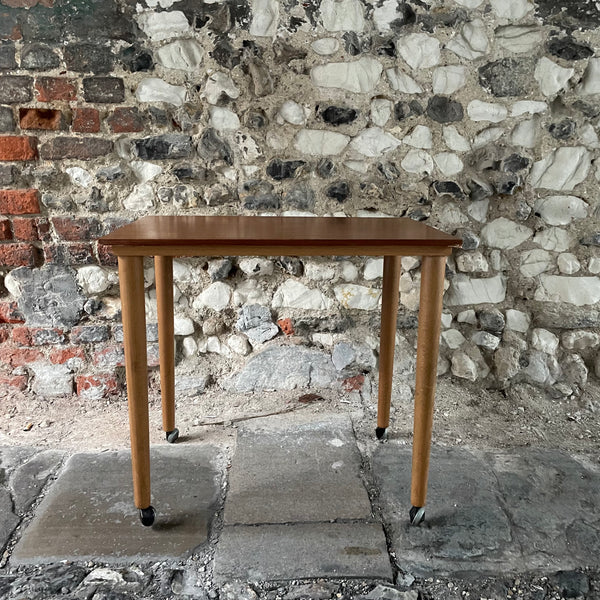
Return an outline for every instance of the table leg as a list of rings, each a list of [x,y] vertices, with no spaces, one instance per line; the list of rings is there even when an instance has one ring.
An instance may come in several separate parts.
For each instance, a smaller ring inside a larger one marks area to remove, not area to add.
[[[130,429],[134,498],[135,506],[142,511],[150,511],[150,461],[148,401],[148,383],[144,287],[143,258],[138,256],[126,257],[118,257],[125,360]],[[146,524],[142,514],[142,523]]]
[[[174,362],[175,358],[174,347],[173,283],[173,264],[172,257],[162,256],[155,256],[155,275],[157,299],[158,328],[159,346],[163,430],[165,431],[167,440],[172,443],[178,438],[179,432],[175,427],[175,393]]]
[[[378,438],[382,438],[389,424],[393,369],[396,333],[396,329],[399,295],[399,281],[401,269],[401,256],[384,256],[382,303],[381,326],[380,337],[378,405],[376,434]]]
[[[431,256],[422,258],[416,373],[415,394],[411,497],[411,520],[415,525],[423,520],[427,489],[433,418],[434,398],[437,379],[437,367],[446,258],[445,256]]]

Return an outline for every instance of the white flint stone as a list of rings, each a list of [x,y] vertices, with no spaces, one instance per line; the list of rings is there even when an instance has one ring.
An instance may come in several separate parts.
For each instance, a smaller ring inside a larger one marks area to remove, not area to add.
[[[219,131],[226,131],[235,130],[240,127],[240,121],[236,113],[226,108],[217,106],[211,106],[209,110],[210,118],[210,125]]]
[[[370,117],[374,125],[381,127],[385,126],[391,116],[393,108],[393,102],[390,100],[382,98],[374,98],[371,102],[370,108],[371,110]]]
[[[418,94],[423,92],[422,88],[415,80],[400,69],[396,67],[387,69],[386,72],[390,85],[393,90],[408,94]]]
[[[519,20],[525,16],[530,11],[534,8],[532,4],[526,0],[489,0],[493,10],[499,18],[503,18],[511,20]]]
[[[589,259],[588,266],[588,271],[593,274],[596,274],[600,273],[600,257],[592,257]]]
[[[422,175],[426,174],[431,175],[434,168],[433,160],[430,154],[422,150],[410,150],[401,162],[402,167],[406,172]]]
[[[176,70],[195,71],[201,63],[204,55],[204,51],[202,47],[196,40],[189,39],[178,40],[161,47],[156,51],[157,61],[163,67]]]
[[[358,280],[358,268],[351,262],[346,260],[341,263],[341,277],[344,281],[348,282],[352,282]]]
[[[290,142],[290,138],[286,131],[280,130],[271,130],[267,133],[266,140],[268,146],[275,150],[284,150],[289,146]]]
[[[459,348],[462,344],[466,342],[466,338],[462,334],[461,332],[456,329],[449,329],[441,333],[442,338],[448,347],[453,350]]]
[[[350,137],[346,135],[326,130],[318,130],[306,129],[298,132],[294,141],[294,147],[301,153],[318,156],[323,156],[336,155],[343,151],[350,141]]]
[[[513,249],[532,237],[533,231],[529,228],[521,224],[502,217],[500,217],[487,224],[481,231],[482,239],[489,247],[504,249]]]
[[[468,218],[464,215],[457,205],[451,202],[449,202],[436,209],[438,219],[439,219],[441,225],[445,227],[464,225],[468,222]]]
[[[163,172],[163,168],[161,166],[145,161],[137,160],[130,162],[129,165],[140,183],[146,183],[154,179]]]
[[[551,332],[545,329],[540,328],[536,328],[532,331],[531,342],[531,346],[535,349],[551,355],[555,353],[558,348],[559,338]]]
[[[471,150],[471,145],[467,138],[460,134],[454,125],[443,126],[443,137],[446,144],[450,149],[459,152],[467,152]]]
[[[403,293],[410,292],[414,287],[413,280],[410,273],[406,272],[401,275],[399,282],[399,291]]]
[[[270,298],[262,287],[258,283],[255,279],[250,279],[239,284],[235,289],[233,293],[233,304],[236,306],[242,306],[245,304],[253,304],[266,305],[270,303]]]
[[[593,305],[600,302],[600,277],[573,277],[554,275],[541,275],[539,279],[539,285],[535,292],[534,299],[539,301],[562,302],[580,306]]]
[[[435,164],[441,173],[446,177],[450,177],[459,173],[462,172],[464,166],[463,162],[456,154],[447,152],[442,152],[432,156]]]
[[[311,289],[300,282],[293,279],[287,279],[275,292],[272,304],[273,308],[295,308],[309,310],[325,310],[331,307],[332,301],[317,289]]]
[[[182,11],[166,11],[157,13],[151,12],[145,12],[138,15],[137,20],[139,26],[146,35],[153,41],[160,41],[176,37],[180,37],[191,32],[190,24]]]
[[[467,67],[460,65],[450,65],[448,66],[438,67],[434,69],[432,78],[433,92],[435,94],[448,95],[452,94],[464,86],[466,82],[467,72]]]
[[[402,257],[401,262],[401,266],[403,271],[409,272],[419,267],[421,263],[420,259],[416,257],[409,256],[405,257]]]
[[[482,4],[484,0],[454,0],[455,3],[459,5],[469,9],[473,9],[477,8]]]
[[[529,176],[529,182],[532,187],[549,189],[561,191],[570,191],[587,177],[591,164],[591,154],[585,147],[576,146],[574,147],[560,147],[541,160],[534,163]]]
[[[530,318],[528,314],[518,310],[514,309],[506,309],[506,329],[522,333],[526,333],[528,331],[530,324]]]
[[[476,251],[474,252],[466,252],[457,256],[456,261],[458,270],[462,272],[481,273],[486,273],[490,269],[487,261],[481,252]]]
[[[546,250],[540,249],[534,249],[523,252],[520,257],[520,266],[519,268],[522,275],[526,277],[535,277],[548,270],[552,267],[552,256]]]
[[[174,335],[186,336],[194,334],[194,324],[192,320],[188,317],[176,315],[174,317]]]
[[[186,88],[182,86],[171,85],[159,78],[146,78],[140,82],[136,90],[136,97],[141,102],[151,102],[149,103],[163,102],[177,106],[182,106],[186,98]]]
[[[312,340],[316,343],[326,347],[331,347],[334,343],[334,338],[333,334],[329,333],[321,333],[317,332],[317,333],[312,334]]]
[[[324,28],[329,31],[351,31],[362,32],[364,28],[364,13],[363,4],[358,0],[323,0],[320,4],[320,13]]]
[[[476,313],[473,309],[470,309],[459,312],[457,316],[457,321],[461,323],[467,323],[473,325],[477,325],[478,321]]]
[[[388,33],[392,31],[391,24],[398,19],[403,18],[403,14],[399,9],[401,5],[395,0],[384,0],[381,2],[376,3],[373,12],[373,21],[378,31],[382,33]]]
[[[383,277],[383,258],[370,258],[366,260],[363,272],[363,276],[365,280],[372,280]]]
[[[135,186],[133,190],[123,201],[124,208],[128,210],[145,210],[153,206],[155,197],[153,187],[148,183],[144,183]]]
[[[350,145],[355,151],[365,156],[372,157],[379,156],[396,148],[402,143],[397,138],[378,127],[372,127],[363,130],[353,139]]]
[[[337,277],[337,266],[333,264],[311,261],[305,262],[304,275],[307,279],[314,281],[331,281]]]
[[[524,114],[537,114],[546,112],[548,109],[548,105],[546,102],[536,101],[521,100],[514,103],[511,108],[511,117],[520,116]]]
[[[339,41],[335,38],[322,38],[312,42],[311,47],[315,53],[324,56],[330,55],[335,53],[339,48]]]
[[[227,284],[222,282],[215,282],[210,285],[200,293],[200,295],[193,301],[193,308],[197,310],[201,309],[205,307],[216,311],[220,311],[228,307],[231,299],[232,291],[231,287]]]
[[[230,76],[222,72],[215,72],[208,77],[205,85],[204,96],[209,104],[216,105],[219,101],[223,94],[232,99],[237,99],[241,93],[234,83]]]
[[[548,196],[550,197],[539,198],[536,202],[534,211],[549,225],[568,225],[575,219],[582,219],[587,217],[589,205],[580,198],[573,196]]]
[[[401,141],[414,148],[431,149],[433,146],[433,141],[431,131],[429,127],[422,125],[416,125],[413,129],[410,134],[406,135]]]
[[[523,121],[517,124],[513,130],[511,136],[511,140],[513,144],[527,148],[532,148],[536,146],[539,133],[539,118],[536,117]]]
[[[32,391],[40,397],[54,397],[71,396],[73,393],[73,375],[70,368],[67,364],[49,364],[45,362],[37,362],[27,365],[33,373],[34,378],[33,380]]]
[[[600,94],[600,58],[590,58],[586,70],[585,70],[581,86],[579,92],[585,95],[594,94]]]
[[[159,6],[162,8],[168,8],[172,6],[177,0],[145,0],[147,6],[151,8],[156,8],[154,7]]]
[[[196,342],[193,337],[189,336],[184,338],[182,343],[184,356],[187,358],[194,356],[198,353],[198,346]]]
[[[466,275],[458,273],[451,281],[449,290],[446,295],[446,302],[447,306],[489,303],[499,303],[504,301],[506,294],[506,279],[500,275],[488,278],[472,278]]]
[[[446,48],[463,58],[470,60],[474,60],[483,56],[488,52],[489,47],[489,43],[484,22],[480,19],[475,19],[472,21],[464,24],[458,36],[452,39],[446,44]]]
[[[368,172],[369,165],[366,161],[358,160],[349,160],[344,162],[344,165],[348,168],[359,173],[364,174]]]
[[[477,100],[472,100],[467,107],[467,112],[471,120],[476,121],[487,121],[495,123],[502,121],[507,117],[507,108],[501,104],[484,102]]]
[[[306,121],[306,116],[303,106],[292,100],[288,100],[284,102],[279,110],[279,115],[287,122],[294,125],[304,125]]]
[[[569,80],[575,73],[574,68],[564,68],[547,58],[542,56],[537,63],[534,72],[534,76],[540,87],[541,92],[546,96],[552,96],[563,90]]]
[[[276,324],[263,322],[255,327],[248,329],[244,332],[252,346],[255,347],[277,336],[280,330]]]
[[[477,366],[473,360],[463,351],[455,351],[451,358],[451,371],[454,376],[474,382],[477,380]]]
[[[381,295],[381,290],[353,284],[344,284],[334,287],[334,293],[339,303],[345,308],[351,309],[374,310],[378,308]]]
[[[94,180],[92,176],[89,172],[84,169],[80,167],[70,167],[64,170],[69,176],[70,179],[73,184],[78,185],[84,188],[88,188],[92,184]]]
[[[563,347],[569,350],[576,350],[580,351],[592,348],[597,348],[600,344],[600,334],[593,332],[579,330],[581,331],[571,331],[563,333],[561,337],[561,342]]]
[[[533,242],[539,245],[544,249],[549,251],[562,252],[566,251],[572,246],[572,240],[570,235],[566,230],[556,227],[551,227],[539,232],[533,237]]]
[[[77,282],[86,295],[95,295],[103,292],[110,287],[116,278],[110,277],[108,272],[104,269],[98,266],[89,265],[82,267],[77,270]]]
[[[206,341],[206,352],[213,353],[228,357],[231,356],[231,352],[229,348],[219,340],[218,336],[209,336]]]
[[[439,41],[435,38],[424,33],[414,33],[399,37],[396,42],[396,49],[398,53],[412,69],[430,68],[438,64],[440,60],[440,48]]]
[[[467,209],[467,213],[475,220],[481,223],[486,223],[490,200],[488,199],[471,202]]]
[[[252,20],[250,26],[250,34],[259,37],[272,37],[276,34],[279,16],[279,4],[278,0],[252,0]]]
[[[316,66],[311,69],[311,80],[316,86],[332,88],[338,88],[357,93],[367,93],[372,91],[379,82],[383,68],[379,61],[369,56],[363,56],[358,60],[350,62],[343,62],[331,63]]]
[[[585,123],[580,129],[580,139],[587,147],[596,149],[600,147],[600,141],[594,127],[591,123]]]
[[[227,345],[231,350],[237,354],[244,356],[248,355],[252,349],[248,340],[245,335],[237,334],[233,334],[228,337],[226,341]]]
[[[440,317],[442,327],[446,329],[447,329],[451,326],[453,319],[453,315],[450,313],[446,312],[442,312],[441,319]]]
[[[479,132],[474,138],[472,142],[472,148],[476,149],[484,147],[496,141],[502,137],[504,133],[504,129],[497,127],[488,127]]]
[[[570,275],[578,272],[581,268],[581,264],[575,255],[571,253],[561,253],[557,259],[557,263],[559,270],[562,274]]]
[[[269,276],[273,274],[273,261],[266,259],[258,257],[254,258],[244,258],[239,261],[239,267],[246,276]]]
[[[477,345],[487,349],[488,350],[493,351],[497,349],[500,343],[500,338],[488,332],[484,331],[479,331],[472,334],[471,341]]]
[[[541,45],[543,38],[541,29],[535,26],[519,26],[510,25],[497,28],[495,34],[495,40],[500,46],[509,51],[518,54],[531,52],[536,49]]]

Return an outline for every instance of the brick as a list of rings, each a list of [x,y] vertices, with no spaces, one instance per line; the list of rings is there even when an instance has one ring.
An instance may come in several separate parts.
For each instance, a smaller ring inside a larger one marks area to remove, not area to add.
[[[88,240],[100,236],[101,224],[96,218],[81,217],[79,218],[65,217],[56,217],[51,220],[55,230],[59,238],[68,241],[77,241]]]
[[[27,348],[0,348],[0,362],[10,366],[12,368],[29,365],[28,364],[38,361],[44,357],[41,351],[37,349]]]
[[[31,244],[21,243],[9,243],[7,244],[0,245],[0,266],[7,267],[34,266],[37,254],[35,247]]]
[[[285,319],[280,319],[277,321],[277,325],[278,325],[285,335],[293,335],[294,331],[292,319],[288,318],[283,318]]]
[[[15,58],[15,48],[14,44],[5,42],[0,44],[0,69],[11,70],[17,68],[17,64]]]
[[[39,197],[38,190],[32,189],[25,189],[23,190],[0,190],[0,213],[11,215],[36,214],[40,212]]]
[[[51,109],[27,108],[21,108],[19,111],[20,125],[21,129],[46,130],[60,130],[65,128],[64,120],[62,111]]]
[[[117,377],[110,373],[105,374],[91,375],[81,375],[76,378],[76,394],[84,399],[95,400],[111,395],[117,394],[120,390],[120,386]]]
[[[0,386],[4,386],[14,388],[18,390],[23,391],[27,388],[28,382],[28,375],[0,375]]]
[[[40,155],[44,160],[57,160],[70,158],[84,160],[91,160],[109,154],[113,148],[113,142],[100,138],[57,137],[48,141],[41,146]]]
[[[113,66],[114,58],[109,47],[90,43],[81,43],[77,44],[70,44],[63,48],[63,56],[68,70],[78,72],[107,73],[111,71]]]
[[[29,327],[14,327],[11,332],[11,338],[14,343],[20,346],[32,346],[33,344],[31,330]]]
[[[144,130],[144,118],[137,108],[124,107],[120,107],[115,109],[111,116],[106,121],[113,133],[119,133],[140,132]]]
[[[21,241],[38,241],[38,235],[36,221],[34,218],[26,218],[22,217],[13,219],[13,225],[14,239]]]
[[[4,217],[0,219],[0,241],[8,241],[13,239],[13,234],[12,232],[10,220]]]
[[[106,341],[109,339],[110,332],[108,326],[104,325],[89,325],[85,326],[80,326],[74,327],[71,331],[71,342],[75,344],[96,343]]]
[[[10,330],[5,325],[4,327],[0,327],[0,344],[1,344],[7,341],[10,337]]]
[[[37,138],[29,136],[0,136],[0,161],[23,161],[34,160],[38,157],[37,144]]]
[[[79,347],[66,347],[68,348],[53,349],[50,351],[49,358],[52,364],[63,364],[73,360],[83,363],[85,360],[85,353],[83,349]]]
[[[84,264],[97,264],[93,252],[92,244],[83,242],[84,243],[56,244],[44,244],[43,252],[44,254],[44,260],[46,263],[62,265],[75,265],[80,266]]]
[[[96,133],[100,131],[100,121],[99,110],[92,108],[76,108],[73,112],[72,130],[76,132],[87,133]]]
[[[362,389],[365,380],[365,376],[361,374],[345,379],[342,384],[343,389],[348,392],[353,391],[358,391]]]
[[[24,323],[23,315],[19,312],[18,307],[16,302],[5,301],[0,303],[0,323],[6,323],[13,324]]]
[[[111,247],[103,244],[98,243],[97,251],[100,264],[104,266],[117,266],[118,260],[111,250]]]
[[[14,117],[12,108],[7,106],[0,106],[0,133],[9,133],[14,131],[16,123]]]
[[[19,104],[29,102],[32,98],[32,78],[27,76],[20,76],[7,75],[3,76],[0,76],[0,103],[7,104]]]
[[[49,102],[54,100],[73,101],[77,100],[77,88],[76,81],[65,78],[47,77],[36,78],[34,87],[38,94],[38,100],[41,102]]]
[[[91,78],[83,78],[84,97],[87,102],[100,103],[119,103],[124,101],[125,93],[123,80],[121,78],[109,77],[95,77]]]

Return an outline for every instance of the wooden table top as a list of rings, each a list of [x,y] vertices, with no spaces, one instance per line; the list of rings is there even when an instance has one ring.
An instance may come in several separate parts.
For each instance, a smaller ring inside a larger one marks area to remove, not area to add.
[[[99,239],[101,243],[112,246],[190,247],[215,245],[221,248],[242,246],[283,247],[296,248],[333,245],[376,249],[398,246],[440,248],[458,247],[463,243],[461,239],[442,232],[420,222],[405,218],[307,217],[200,216],[148,216],[126,225]]]

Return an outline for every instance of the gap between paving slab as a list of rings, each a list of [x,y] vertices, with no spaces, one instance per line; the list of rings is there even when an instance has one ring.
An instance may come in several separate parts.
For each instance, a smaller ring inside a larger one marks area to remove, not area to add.
[[[196,445],[192,447],[176,446],[153,447],[151,451],[152,487],[153,503],[158,512],[154,527],[146,528],[141,525],[133,501],[130,453],[125,451],[96,454],[76,454],[67,461],[64,469],[39,506],[34,517],[14,549],[11,560],[12,564],[32,564],[56,562],[63,560],[99,560],[105,562],[118,562],[138,560],[158,560],[181,557],[206,541],[210,523],[218,507],[222,475],[215,466],[220,450],[212,445]]]

